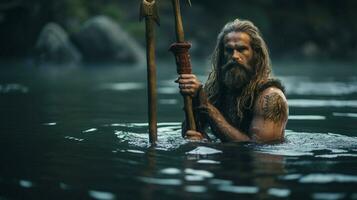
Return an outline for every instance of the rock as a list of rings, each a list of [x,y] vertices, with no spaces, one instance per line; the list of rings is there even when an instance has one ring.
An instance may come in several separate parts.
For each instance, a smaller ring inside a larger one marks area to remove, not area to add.
[[[56,63],[61,64],[76,63],[80,62],[82,55],[72,43],[69,38],[65,30],[56,23],[48,23],[41,32],[36,44],[35,49],[35,55],[37,60],[41,63]]]
[[[110,62],[115,61],[133,63],[142,63],[146,61],[145,55],[146,55],[144,50],[127,32],[123,30],[119,24],[109,18],[105,16],[98,16],[91,19],[84,23],[79,32],[73,35],[73,40],[78,47],[84,55],[84,59],[88,61],[103,61]]]

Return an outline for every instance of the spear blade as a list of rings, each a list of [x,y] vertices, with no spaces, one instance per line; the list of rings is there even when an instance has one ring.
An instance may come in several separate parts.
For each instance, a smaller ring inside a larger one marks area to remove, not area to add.
[[[142,21],[144,18],[149,17],[153,19],[158,25],[160,25],[160,21],[158,11],[158,7],[156,1],[157,0],[143,0],[140,6],[140,16],[139,20]]]
[[[187,0],[188,3],[191,8],[192,6],[191,0]]]

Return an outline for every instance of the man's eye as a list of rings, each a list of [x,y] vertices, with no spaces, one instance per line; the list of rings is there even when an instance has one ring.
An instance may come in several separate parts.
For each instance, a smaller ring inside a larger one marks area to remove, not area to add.
[[[226,48],[226,52],[228,53],[232,53],[233,51],[233,49],[231,48]]]
[[[238,49],[239,52],[242,52],[248,49],[245,47],[241,47],[239,48]]]

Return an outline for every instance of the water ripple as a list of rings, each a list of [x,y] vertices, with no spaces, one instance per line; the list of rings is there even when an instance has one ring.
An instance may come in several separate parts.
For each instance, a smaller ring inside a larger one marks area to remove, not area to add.
[[[340,95],[345,95],[350,94],[357,93],[357,82],[355,81],[346,82],[332,81],[319,81],[319,82],[301,77],[280,77],[283,81],[287,89],[287,92],[290,96],[291,94],[296,95],[335,95],[333,96]]]
[[[268,191],[268,194],[273,196],[280,197],[285,197],[289,196],[291,192],[290,191],[289,189],[274,188],[270,188]]]
[[[357,154],[328,154],[324,155],[317,155],[314,157],[326,158],[330,158],[345,157],[357,157]]]
[[[208,147],[200,146],[196,148],[195,149],[188,152],[185,154],[194,155],[206,155],[217,154],[222,153],[222,151],[214,149],[215,148],[212,148]]]
[[[318,199],[325,200],[336,200],[345,198],[346,195],[343,193],[315,193],[312,195],[313,199],[315,199],[320,200]]]
[[[101,90],[106,90],[123,91],[140,90],[145,88],[145,84],[141,83],[133,82],[123,82],[119,83],[109,83],[100,85],[99,88]]]
[[[208,171],[204,170],[199,170],[188,168],[186,170],[185,168],[185,173],[188,174],[189,174],[202,177],[205,178],[211,178],[215,175],[214,174]]]
[[[357,153],[353,150],[357,149],[357,137],[353,137],[331,133],[320,133],[296,132],[287,130],[285,136],[285,140],[283,143],[275,144],[247,144],[248,147],[252,147],[256,151],[269,154],[287,156],[314,156],[318,158],[331,158],[356,157]],[[131,123],[127,124],[115,124],[115,134],[119,140],[119,142],[126,143],[133,147],[133,149],[140,148],[146,148],[150,146],[148,140],[147,127],[147,123]],[[160,123],[158,126],[158,141],[156,149],[166,151],[177,150],[180,146],[189,143],[181,137],[181,123]],[[209,143],[205,143],[208,147],[204,146],[196,146],[195,149],[187,151],[186,154],[191,155],[203,155],[222,154],[223,152],[214,148],[209,147]],[[204,163],[217,164],[217,161],[209,160],[198,160],[199,163]]]
[[[92,128],[82,131],[82,133],[86,133],[93,132],[97,131],[97,128]]]
[[[181,172],[181,170],[176,168],[164,168],[166,169],[162,169],[160,172],[160,173],[169,175],[173,175],[180,174]]]
[[[83,139],[70,136],[66,136],[63,138],[70,140],[81,142],[85,139]]]
[[[186,192],[199,193],[203,193],[207,191],[207,188],[205,186],[197,185],[188,185],[190,186],[185,186],[185,190]]]
[[[329,183],[334,182],[345,183],[354,182],[352,183],[357,183],[357,176],[352,175],[338,174],[309,174],[304,176],[298,181],[301,183]]]
[[[357,138],[338,134],[328,133],[312,133],[300,132],[286,131],[285,142],[278,144],[271,145],[269,144],[265,144],[253,146],[257,151],[270,154],[288,156],[322,156],[326,154],[316,153],[322,150],[328,151],[332,153],[343,153],[345,154],[329,154],[337,157],[340,155],[344,156],[349,156],[346,154],[345,153],[351,151],[357,147]],[[351,152],[350,156],[356,156],[357,154]]]
[[[289,115],[289,120],[325,120],[326,118],[325,116],[315,115]]]
[[[148,124],[146,123],[129,123],[125,124],[115,124],[116,129],[115,134],[120,142],[125,142],[133,146],[145,148],[150,146],[148,140],[148,136],[147,132]],[[176,149],[182,145],[187,143],[181,136],[181,123],[158,123],[158,142],[156,148],[162,150],[169,150]]]
[[[115,199],[115,195],[109,192],[98,191],[92,190],[88,192],[90,197],[95,198],[93,199],[104,200],[113,200]]]
[[[34,184],[32,184],[34,183],[28,180],[20,180],[19,183],[20,186],[25,188],[29,188],[33,187]]]
[[[44,126],[54,126],[58,124],[55,122],[49,122],[47,123],[43,123]]]
[[[20,84],[14,83],[10,84],[0,85],[0,93],[28,93],[29,91],[28,87],[24,86]]]
[[[225,185],[221,185],[223,186],[219,186],[218,190],[226,192],[229,192],[243,194],[254,194],[258,192],[260,190],[256,187],[252,186],[241,186]]]
[[[334,111],[333,116],[344,117],[346,117],[357,118],[357,113],[339,113],[335,112]]]
[[[201,159],[203,160],[198,160],[197,163],[204,164],[220,164],[220,162],[219,161],[209,160],[205,160]]]
[[[157,178],[145,177],[141,177],[138,179],[146,183],[153,184],[169,186],[171,185],[172,186],[181,185],[182,183],[182,181],[178,179],[163,179]]]
[[[326,100],[308,99],[289,99],[288,102],[289,107],[304,107],[302,108],[311,107],[350,107],[357,108],[357,100]]]

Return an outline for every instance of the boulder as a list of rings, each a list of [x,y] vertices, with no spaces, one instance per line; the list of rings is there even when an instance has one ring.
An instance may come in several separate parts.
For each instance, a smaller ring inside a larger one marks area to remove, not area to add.
[[[105,16],[97,16],[86,21],[79,31],[73,35],[73,40],[83,54],[85,60],[90,61],[120,62],[137,63],[141,63],[145,62],[145,52],[143,48],[139,45],[137,41],[130,36],[126,31],[124,31],[120,25],[111,19]]]
[[[42,30],[40,34],[36,43],[35,50],[35,56],[37,60],[41,63],[56,63],[61,64],[76,63],[80,62],[82,55],[72,43],[69,38],[65,30],[56,23],[48,23]]]

